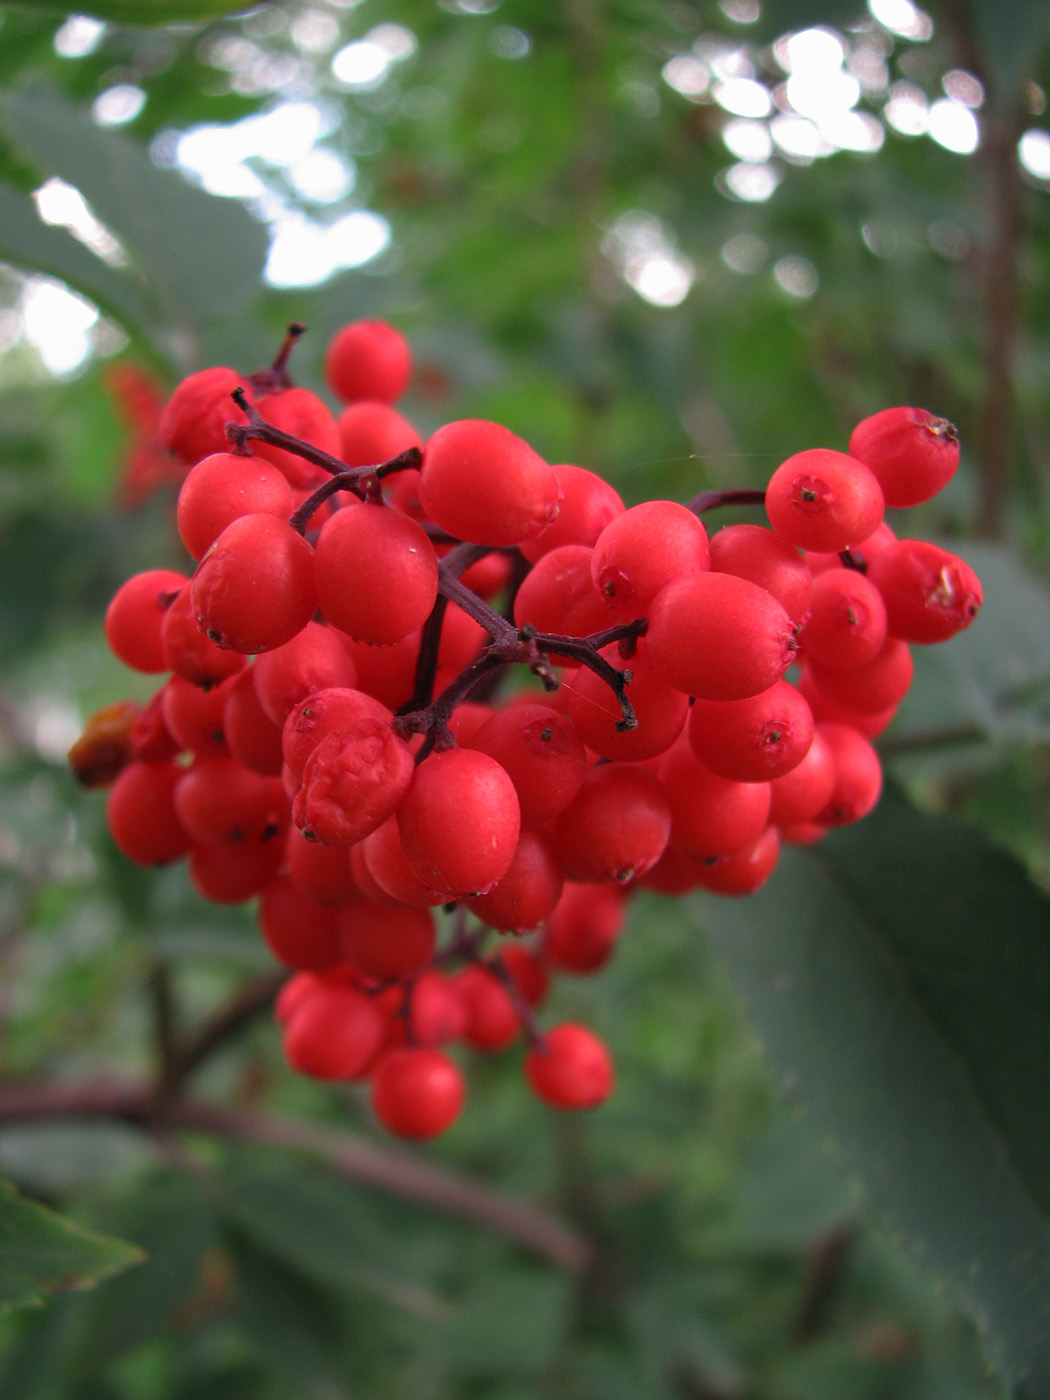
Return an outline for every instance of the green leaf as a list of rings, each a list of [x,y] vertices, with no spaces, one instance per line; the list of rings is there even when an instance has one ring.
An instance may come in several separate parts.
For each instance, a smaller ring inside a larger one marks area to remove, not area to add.
[[[219,16],[238,13],[253,7],[242,0],[84,0],[84,4],[78,1],[76,12],[120,24],[135,25],[157,25],[209,20]],[[68,14],[70,6],[61,0],[20,0],[16,8],[32,12]]]
[[[331,1386],[339,1370],[339,1334],[338,1311],[330,1294],[248,1239],[235,1233],[230,1240],[236,1272],[237,1300],[236,1316],[261,1352],[289,1376]]]
[[[362,1259],[382,1257],[384,1240],[359,1193],[346,1183],[334,1181],[298,1161],[287,1166],[281,1163],[231,1170],[228,1177],[229,1191],[221,1200],[225,1221],[269,1251],[324,1282],[345,1285],[353,1281]]]
[[[257,292],[267,249],[266,232],[238,202],[213,197],[189,184],[177,171],[158,169],[143,148],[121,133],[99,129],[81,110],[43,85],[32,85],[9,95],[0,109],[5,130],[21,151],[45,170],[79,188],[96,215],[119,240],[155,292],[170,326],[191,331],[244,305]]]
[[[746,901],[703,899],[703,913],[788,1092],[810,1105],[879,1210],[926,1264],[947,1280],[979,1319],[992,1360],[1028,1400],[1050,1394],[1050,1117],[1046,1112],[1046,1068],[1050,1057],[1050,903],[1029,883],[1020,866],[972,832],[914,812],[891,790],[864,824],[837,832],[810,852],[787,851],[770,885]]]
[[[856,1212],[858,1201],[835,1161],[814,1136],[811,1124],[800,1121],[795,1113],[776,1114],[741,1166],[737,1193],[726,1226],[725,1239],[733,1246],[761,1251],[800,1250],[850,1221]]]
[[[43,1303],[47,1297],[73,1289],[92,1288],[103,1279],[145,1259],[141,1250],[125,1241],[94,1233],[42,1206],[20,1197],[9,1183],[0,1183],[0,1310]]]
[[[145,291],[128,275],[111,268],[64,229],[47,225],[40,218],[32,201],[8,185],[0,183],[0,257],[27,271],[53,275],[94,301],[105,313],[149,337],[156,320],[156,308]]]
[[[210,1195],[198,1181],[169,1172],[148,1176],[125,1195],[113,1215],[113,1225],[141,1245],[144,1266],[123,1277],[91,1300],[94,1323],[93,1346],[98,1354],[107,1356],[133,1350],[173,1325],[180,1313],[190,1317],[221,1291],[223,1269],[217,1254],[217,1222]]]

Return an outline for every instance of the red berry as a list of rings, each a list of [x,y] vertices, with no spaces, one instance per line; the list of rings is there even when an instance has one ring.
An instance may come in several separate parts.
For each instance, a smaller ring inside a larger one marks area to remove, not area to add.
[[[835,768],[833,754],[818,728],[814,733],[809,751],[797,766],[771,783],[771,802],[768,820],[782,829],[812,821],[828,802],[835,784]]]
[[[836,552],[849,548],[873,533],[882,520],[885,502],[878,480],[864,464],[853,457],[830,449],[816,448],[797,453],[781,464],[773,474],[766,489],[766,511],[773,528],[789,542],[803,549]]]
[[[795,628],[781,604],[763,588],[747,580],[728,574],[705,572],[670,583],[654,598],[649,611],[649,628],[646,638],[650,656],[671,684],[688,695],[720,700],[741,699],[767,689],[779,680],[795,656]]]
[[[381,465],[411,447],[422,448],[422,439],[414,427],[386,403],[373,401],[359,401],[346,407],[337,420],[340,436],[339,456],[348,468]],[[391,485],[399,483],[408,473],[402,472],[393,477]]]
[[[584,746],[570,719],[545,705],[522,702],[499,710],[483,723],[469,741],[469,746],[489,755],[506,770],[517,792],[523,822],[538,826],[558,815],[576,795],[584,780],[587,764]]]
[[[511,864],[492,890],[469,901],[469,907],[479,920],[496,929],[520,933],[537,927],[554,909],[562,890],[562,872],[558,855],[550,839],[537,832],[527,829],[522,831]]]
[[[422,506],[431,520],[456,538],[494,546],[515,545],[538,535],[555,519],[562,493],[556,473],[527,443],[501,425],[481,420],[459,420],[438,429],[425,446],[419,492]]]
[[[161,414],[158,427],[158,436],[162,446],[168,449],[184,464],[191,465],[211,454],[228,451],[230,445],[225,431],[226,423],[246,424],[247,418],[230,396],[236,388],[244,387],[250,403],[251,397],[243,380],[234,370],[226,367],[212,367],[190,375],[177,386]]]
[[[293,1010],[285,1028],[284,1051],[289,1062],[297,1071],[319,1079],[331,1081],[360,1079],[368,1072],[384,1039],[384,1024],[382,1014],[361,991],[346,985],[322,983],[310,990]]]
[[[286,824],[287,801],[278,778],[260,775],[245,767],[231,756],[200,756],[183,774],[176,789],[175,804],[180,822],[196,843],[218,845],[234,840],[248,840],[274,833]]]
[[[282,858],[284,841],[278,836],[271,838],[256,838],[243,842],[230,842],[217,846],[194,845],[189,856],[188,871],[192,885],[202,897],[212,902],[223,904],[241,904],[259,895],[277,874]]]
[[[305,840],[293,826],[288,833],[286,845],[286,860],[288,877],[296,889],[323,905],[336,905],[348,903],[362,897],[352,873],[348,849],[344,847],[327,847]]]
[[[167,864],[186,854],[190,845],[190,838],[179,820],[175,806],[175,790],[185,771],[178,765],[169,761],[156,762],[131,762],[118,775],[109,791],[107,802],[107,820],[113,839],[123,854],[136,863],[145,866]]]
[[[581,975],[595,972],[609,960],[624,924],[626,913],[624,895],[616,886],[605,884],[566,883],[557,905],[546,921],[541,948],[545,959],[560,971]]]
[[[282,734],[283,754],[292,779],[298,788],[306,761],[325,737],[335,731],[355,726],[362,719],[375,719],[389,722],[392,718],[392,712],[380,701],[358,689],[343,687],[333,687],[320,690],[308,696],[293,707],[284,723]]]
[[[597,474],[581,467],[568,464],[559,464],[554,467],[563,493],[557,516],[540,534],[522,544],[521,551],[532,564],[553,549],[566,545],[593,546],[606,525],[625,511],[624,503],[613,487]]]
[[[592,548],[581,545],[566,545],[552,550],[540,558],[521,584],[514,601],[514,620],[519,627],[529,625],[539,632],[558,633],[575,637],[587,636],[610,625],[609,611],[594,586],[591,573]],[[560,663],[573,669],[580,664],[574,659],[559,659]]]
[[[114,655],[131,669],[146,673],[160,673],[169,668],[163,642],[163,620],[174,596],[189,582],[184,575],[171,570],[157,569],[137,574],[125,581],[117,591],[107,608],[104,625],[106,641]]]
[[[356,680],[356,669],[340,633],[310,620],[301,631],[288,642],[259,656],[252,667],[255,690],[262,710],[275,725],[282,726],[290,712],[303,700],[322,689],[353,686]]]
[[[276,959],[287,967],[318,972],[337,966],[343,959],[338,930],[338,911],[324,906],[300,889],[286,876],[276,876],[262,892],[258,914],[260,929],[267,946]]]
[[[265,396],[255,406],[268,424],[326,453],[336,459],[340,459],[341,439],[338,425],[327,406],[308,389],[295,387]],[[326,479],[330,473],[296,453],[253,438],[252,449],[255,454],[276,466],[294,488],[311,489]]]
[[[411,377],[411,353],[407,342],[395,328],[380,320],[361,320],[342,327],[329,342],[325,362],[325,377],[334,394],[343,401],[372,400],[392,404],[403,395]]]
[[[262,513],[288,518],[293,509],[292,492],[288,482],[276,466],[260,457],[220,452],[201,459],[184,479],[178,498],[177,523],[180,536],[190,555],[198,561],[222,531],[234,520],[244,515]]]
[[[358,900],[340,913],[338,921],[342,954],[364,977],[382,980],[411,978],[428,967],[434,952],[437,929],[429,909],[379,906],[367,900]]]
[[[667,500],[653,500],[636,506],[615,517],[606,527],[595,543],[591,563],[592,578],[597,592],[605,601],[613,619],[627,621],[645,615],[653,598],[671,581],[705,571],[710,567],[710,551],[706,530],[696,515],[683,505]]]
[[[770,781],[791,771],[805,756],[813,737],[813,717],[806,700],[792,685],[782,679],[758,695],[731,701],[696,699],[690,711],[688,729],[689,741],[695,754],[709,769],[723,777],[746,783]]]
[[[880,760],[870,741],[849,725],[821,722],[818,732],[830,748],[835,764],[835,783],[827,803],[813,819],[823,826],[836,826],[854,822],[867,815],[877,803],[882,788],[882,770]]]
[[[807,663],[806,673],[820,696],[848,711],[856,711],[864,715],[874,715],[898,704],[910,688],[914,670],[914,663],[907,643],[888,636],[881,649],[871,661],[862,666],[846,670],[826,667],[814,662]]]
[[[309,621],[317,607],[313,548],[285,521],[266,513],[240,517],[224,530],[202,559],[191,583],[191,597],[200,629],[220,647],[244,654],[268,651],[290,641]]]
[[[364,717],[328,733],[311,752],[303,768],[302,783],[293,803],[292,819],[296,827],[310,839],[329,845],[350,845],[369,835],[398,808],[413,779],[414,768],[411,750],[384,719]]]
[[[438,585],[438,565],[433,547],[419,523],[385,505],[366,503],[339,509],[323,526],[316,547],[316,575],[319,603],[327,621],[354,639],[374,645],[388,645],[402,640],[425,621],[434,606]]]
[[[397,813],[404,854],[418,877],[433,888],[461,897],[488,891],[507,872],[517,847],[520,825],[520,809],[512,781],[504,769],[486,754],[470,749],[452,749],[433,753],[416,767],[413,781]]]
[[[524,1066],[526,1078],[532,1091],[547,1104],[563,1109],[588,1109],[596,1107],[608,1097],[613,1087],[614,1073],[611,1057],[603,1041],[584,1026],[566,1022],[545,1032],[543,1045],[532,1049],[527,1053]]]
[[[164,613],[161,630],[166,665],[175,672],[176,677],[196,686],[211,687],[244,669],[247,663],[244,655],[221,648],[199,628],[192,596],[192,586],[184,586]]]
[[[459,1039],[465,1032],[467,1021],[467,1011],[454,980],[441,971],[434,969],[421,974],[414,982],[409,993],[408,1031],[412,1042],[422,1046],[436,1046]]]
[[[687,744],[678,744],[665,758],[660,769],[660,776],[670,803],[672,821],[669,845],[695,861],[729,854],[754,841],[767,824],[770,807],[770,785],[766,782],[738,781],[715,774],[697,758]]]
[[[671,822],[669,801],[656,775],[640,764],[608,763],[591,768],[576,799],[560,815],[556,829],[557,846],[568,878],[583,882],[614,881],[624,883],[644,873],[659,859],[667,845]]]
[[[925,644],[945,641],[971,624],[979,611],[983,598],[981,583],[968,564],[957,556],[929,542],[918,540],[900,540],[891,544],[869,563],[867,578],[885,601],[889,634],[906,642]]]
[[[776,827],[769,826],[748,846],[712,861],[699,863],[697,869],[699,886],[712,892],[725,895],[740,896],[754,893],[771,875],[779,857],[780,838]]]
[[[772,594],[781,604],[794,623],[801,625],[807,615],[813,588],[813,578],[807,562],[795,547],[768,527],[750,524],[735,524],[717,531],[710,539],[711,567],[715,571],[732,574],[758,584]]]
[[[869,578],[854,569],[834,567],[820,573],[814,582],[810,615],[800,634],[800,646],[805,656],[833,669],[848,669],[867,664],[878,654],[885,640],[887,627],[886,608],[879,590]]]
[[[232,677],[207,689],[189,682],[178,676],[173,676],[161,692],[161,709],[166,728],[177,742],[180,750],[189,750],[198,755],[222,756],[228,754],[224,725],[226,706],[236,679]]]
[[[428,1139],[446,1131],[460,1114],[465,1097],[465,1087],[461,1071],[447,1055],[432,1047],[406,1047],[389,1050],[377,1064],[372,1083],[372,1103],[377,1118],[390,1131],[398,1136],[413,1139]]]
[[[460,973],[456,984],[466,1012],[464,1038],[471,1048],[486,1053],[498,1053],[509,1047],[518,1037],[522,1029],[521,1019],[504,983],[486,964],[471,964]]]
[[[948,420],[917,408],[894,406],[863,420],[854,430],[849,441],[849,454],[865,463],[881,483],[887,506],[901,508],[915,506],[932,498],[947,484],[957,469],[960,456],[957,431]]]
[[[417,875],[409,863],[403,849],[396,815],[391,815],[362,841],[354,850],[360,852],[364,867],[376,888],[368,891],[368,897],[377,903],[394,903],[423,908],[431,908],[448,901],[448,893],[434,889]]]
[[[634,710],[637,723],[633,729],[620,729],[624,714],[617,696],[607,680],[588,668],[581,667],[571,681],[568,713],[581,739],[592,751],[605,758],[634,761],[651,758],[663,753],[673,744],[682,730],[689,712],[689,699],[682,691],[675,689],[654,664],[642,638],[630,659],[622,659],[615,643],[599,653],[616,669],[629,672],[631,678],[626,687],[626,695]]]

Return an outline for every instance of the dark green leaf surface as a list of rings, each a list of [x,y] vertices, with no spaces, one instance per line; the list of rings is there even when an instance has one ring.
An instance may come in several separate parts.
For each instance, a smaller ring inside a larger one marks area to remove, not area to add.
[[[93,1286],[108,1276],[141,1261],[144,1256],[134,1245],[95,1233],[31,1201],[21,1198],[9,1183],[0,1183],[0,1309],[38,1304],[50,1295]]]
[[[836,833],[812,853],[787,852],[770,885],[748,901],[704,899],[703,913],[767,1044],[769,1055],[787,1090],[811,1107],[894,1230],[968,1302],[985,1331],[988,1350],[1026,1398],[1050,1395],[1050,1119],[1046,1111],[1046,1067],[1050,1060],[1050,904],[1030,885],[1019,865],[964,829],[914,813],[891,791],[864,824]]]

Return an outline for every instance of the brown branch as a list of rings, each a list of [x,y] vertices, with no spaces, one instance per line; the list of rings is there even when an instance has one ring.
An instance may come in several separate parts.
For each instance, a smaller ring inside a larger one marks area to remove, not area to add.
[[[1016,146],[1026,124],[1022,85],[1011,91],[1000,84],[992,66],[986,63],[970,6],[962,0],[940,0],[940,17],[961,64],[974,73],[985,87],[987,100],[982,141],[977,160],[984,175],[983,200],[989,233],[982,251],[983,347],[983,382],[978,416],[976,449],[980,468],[977,532],[993,539],[1003,535],[1015,447],[1014,362],[1019,335],[1021,250],[1026,230],[1023,212],[1023,185]]]
[[[155,1115],[156,1099],[151,1085],[107,1079],[78,1085],[21,1083],[0,1085],[0,1124],[51,1119],[97,1119],[123,1121],[150,1132],[180,1130],[205,1134],[226,1140],[298,1151],[316,1157],[350,1180],[491,1230],[533,1252],[560,1269],[577,1275],[588,1268],[594,1254],[589,1240],[534,1204],[495,1191],[478,1181],[435,1166],[401,1148],[384,1148],[345,1132],[249,1110],[217,1107],[189,1100],[179,1100],[167,1106],[164,1121],[158,1125]]]
[[[1022,234],[1022,187],[1017,150],[1022,124],[990,113],[985,132],[984,158],[988,175],[990,239],[985,251],[985,309],[984,388],[978,428],[978,448],[981,470],[977,528],[982,535],[993,538],[1002,536],[1015,448],[1013,370],[1019,323],[1019,269]]]
[[[173,1047],[169,1066],[170,1086],[172,1091],[178,1088],[210,1054],[231,1039],[259,1015],[271,1009],[277,993],[289,975],[286,969],[262,975],[246,983],[222,1006],[192,1034]]]

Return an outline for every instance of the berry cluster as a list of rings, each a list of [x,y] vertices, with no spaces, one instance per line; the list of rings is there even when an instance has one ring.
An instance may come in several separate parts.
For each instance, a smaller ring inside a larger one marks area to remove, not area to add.
[[[541,1029],[536,1016],[554,974],[593,974],[611,957],[631,891],[750,893],[771,875],[782,842],[807,843],[873,809],[882,777],[872,739],[886,727],[912,679],[911,645],[943,641],[974,619],[981,586],[965,562],[927,541],[896,538],[882,514],[929,499],[956,471],[959,447],[951,424],[924,411],[893,407],[859,424],[845,453],[817,447],[788,458],[761,491],[705,493],[687,505],[656,499],[629,508],[603,478],[577,465],[550,466],[522,439],[492,421],[451,421],[424,442],[394,406],[411,378],[407,343],[386,323],[360,322],[344,327],[330,343],[325,373],[342,413],[287,378],[293,326],[272,368],[247,378],[220,366],[187,377],[161,415],[162,442],[184,466],[176,519],[195,571],[151,570],[128,579],[110,603],[104,629],[115,656],[137,672],[171,674],[146,706],[123,702],[93,716],[70,758],[83,783],[109,786],[108,827],[123,854],[147,867],[187,857],[194,886],[219,904],[257,899],[262,938],[290,975],[276,1003],[287,1059],[295,1069],[324,1080],[370,1080],[376,1117],[396,1134],[423,1139],[447,1129],[461,1109],[465,1084],[451,1044],[496,1052],[525,1037],[524,1077],[540,1099],[560,1107],[593,1107],[610,1093],[614,1069],[603,1041],[575,1022]],[[770,525],[733,524],[709,536],[700,516],[717,505],[764,502]],[[497,693],[511,675],[529,683]]]

